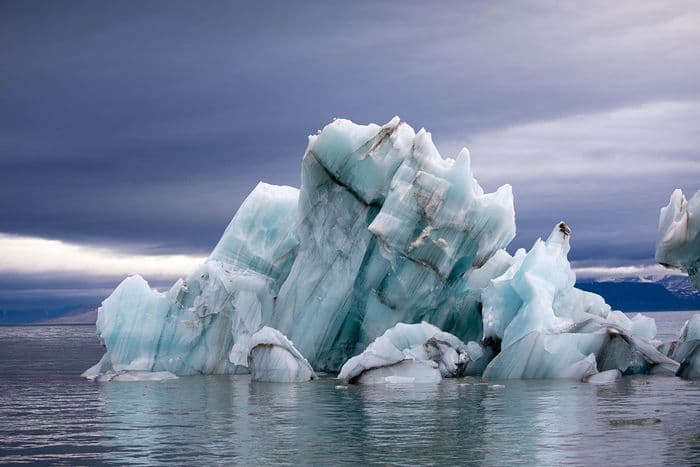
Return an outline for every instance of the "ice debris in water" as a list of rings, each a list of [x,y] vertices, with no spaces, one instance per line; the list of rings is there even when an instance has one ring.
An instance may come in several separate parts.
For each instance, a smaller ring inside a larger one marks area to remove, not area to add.
[[[680,189],[676,189],[672,194],[668,205],[661,209],[659,221],[658,235],[656,249],[656,260],[663,265],[683,269],[688,273],[696,288],[700,288],[700,191],[696,192],[691,199],[687,200]]]
[[[515,235],[513,199],[509,184],[486,194],[471,174],[469,151],[463,149],[455,159],[442,159],[426,130],[417,132],[396,117],[384,125],[359,125],[338,118],[310,139],[303,159],[301,189],[260,183],[244,201],[207,261],[165,293],[153,291],[139,275],[125,279],[101,305],[96,328],[107,350],[101,361],[84,374],[89,378],[133,372],[167,372],[178,375],[251,372],[255,380],[302,381],[314,378],[314,371],[338,371],[347,380],[437,381],[446,376],[481,375],[490,378],[588,378],[600,371],[616,369],[625,374],[649,371],[677,372],[678,364],[647,342],[656,334],[653,320],[612,311],[600,296],[574,288],[575,276],[567,260],[570,231],[564,222],[557,225],[547,241],[538,240],[530,251],[519,250],[512,256],[504,250]]]
[[[127,370],[122,370],[118,372],[111,369],[106,369],[102,372],[98,371],[99,366],[95,366],[83,373],[83,376],[90,380],[102,382],[111,381],[124,381],[128,382],[135,381],[163,381],[179,378],[175,375],[166,371],[158,371],[154,372],[150,371],[143,371],[135,370],[131,371]]]
[[[595,384],[600,385],[605,384],[609,384],[621,378],[622,374],[618,369],[610,369],[592,375],[586,378],[585,381],[591,384]]]

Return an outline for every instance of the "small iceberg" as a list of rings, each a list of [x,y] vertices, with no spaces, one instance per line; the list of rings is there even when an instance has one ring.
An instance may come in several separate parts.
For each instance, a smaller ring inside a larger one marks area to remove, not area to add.
[[[585,381],[591,384],[601,385],[613,383],[622,377],[622,373],[617,369],[612,369],[593,374],[585,379]]]
[[[426,322],[414,324],[400,323],[388,330],[369,345],[365,351],[347,361],[341,369],[338,378],[350,383],[368,384],[387,383],[405,383],[410,382],[431,383],[438,382],[443,378],[458,377],[464,375],[470,361],[468,346],[456,337]],[[479,353],[473,357],[478,361],[484,354]]]
[[[290,340],[277,330],[269,327],[264,327],[250,338],[250,350],[248,356],[248,367],[253,381],[278,382],[300,382],[309,381],[316,378],[316,374],[308,362],[294,346]]]
[[[674,343],[671,354],[672,358],[680,363],[676,375],[685,379],[696,379],[700,378],[700,314],[696,314],[685,323],[679,335],[678,341]]]
[[[700,288],[700,191],[696,192],[689,201],[680,189],[676,189],[672,194],[668,205],[660,210],[660,214],[656,250],[656,261],[668,267],[680,268],[688,273],[696,288]]]

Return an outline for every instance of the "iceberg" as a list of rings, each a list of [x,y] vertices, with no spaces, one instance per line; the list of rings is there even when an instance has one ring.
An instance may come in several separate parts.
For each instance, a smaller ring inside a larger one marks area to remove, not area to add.
[[[175,375],[166,371],[143,371],[137,370],[131,371],[127,370],[115,371],[110,367],[102,364],[107,363],[103,360],[97,365],[84,372],[82,376],[89,380],[101,382],[114,381],[162,381],[179,378]]]
[[[165,292],[154,291],[141,276],[128,277],[103,303],[98,312],[97,331],[107,351],[101,361],[83,374],[94,379],[147,372],[177,375],[250,373],[253,380],[296,382],[313,380],[317,371],[338,372],[343,380],[354,382],[435,382],[447,377],[478,375],[491,379],[524,378],[564,378],[608,380],[615,370],[623,374],[653,371],[676,372],[679,364],[648,343],[657,332],[653,320],[640,315],[630,320],[622,312],[611,310],[602,297],[575,288],[575,276],[568,261],[570,230],[564,222],[558,223],[547,240],[537,240],[529,251],[521,249],[510,255],[505,249],[516,234],[512,190],[508,184],[486,194],[471,173],[469,152],[465,148],[454,158],[442,158],[426,130],[416,131],[397,117],[382,125],[358,125],[348,120],[335,120],[310,139],[302,161],[301,189],[259,183],[243,202],[207,260]]]
[[[275,329],[266,326],[251,336],[249,344],[248,365],[252,379],[256,381],[275,382],[300,382],[309,381],[316,378],[316,374],[308,362],[285,336]]]
[[[456,337],[426,322],[414,324],[400,323],[388,330],[370,344],[364,352],[348,360],[341,369],[338,378],[353,383],[372,384],[390,382],[437,382],[444,378],[464,376],[469,364],[480,359],[484,355],[478,345],[471,349]],[[470,349],[472,354],[470,359]]]
[[[503,274],[491,280],[482,293],[483,342],[493,348],[497,354],[484,370],[483,377],[489,379],[569,378],[581,380],[589,378],[598,372],[616,369],[626,374],[647,372],[658,365],[674,373],[678,364],[652,347],[647,341],[657,333],[652,319],[640,315],[631,320],[622,313],[611,309],[600,296],[574,288],[575,277],[567,258],[570,247],[570,228],[561,221],[555,227],[546,241],[538,239],[530,251],[518,250],[510,260],[511,265]]]
[[[347,120],[338,119],[310,138],[303,160],[301,189],[259,184],[243,203],[205,264],[163,294],[153,290],[138,276],[127,278],[99,308],[97,331],[107,351],[97,370],[169,371],[178,375],[247,372],[251,336],[265,325],[276,329],[289,338],[316,370],[337,371],[344,362],[396,323],[428,321],[463,338],[478,339],[481,333],[477,297],[469,292],[467,276],[508,244],[515,234],[514,209],[510,186],[504,185],[494,193],[485,193],[472,176],[466,148],[454,159],[442,159],[426,130],[417,132],[396,117],[384,125],[357,125]]]
[[[686,322],[680,332],[678,340],[674,342],[670,345],[669,354],[672,358],[680,363],[676,375],[682,378],[689,379],[696,379],[700,378],[700,314],[696,314]]]
[[[272,316],[276,296],[290,269],[298,244],[294,228],[298,189],[260,183],[243,203],[207,261],[185,279],[179,279],[166,294],[152,290],[143,278],[135,276],[125,279],[103,303],[98,312],[97,332],[107,351],[102,360],[84,374],[129,371],[167,371],[177,375],[237,373],[246,371],[250,337]]]
[[[471,174],[468,151],[463,150],[456,159],[442,159],[426,130],[416,132],[396,117],[386,124],[361,126],[346,120],[336,120],[310,139],[302,165],[302,179],[298,210],[297,231],[300,242],[298,253],[288,277],[277,298],[275,327],[289,337],[317,370],[336,371],[351,356],[359,352],[387,329],[400,322],[416,323],[425,320],[462,338],[479,338],[478,315],[475,304],[465,293],[464,274],[486,262],[494,253],[508,244],[515,234],[513,199],[510,186],[504,185],[494,193],[485,194]]]
[[[700,191],[696,192],[691,199],[687,200],[680,189],[676,189],[672,194],[668,205],[661,209],[660,213],[656,251],[656,261],[668,267],[679,268],[687,272],[696,288],[700,288]]]

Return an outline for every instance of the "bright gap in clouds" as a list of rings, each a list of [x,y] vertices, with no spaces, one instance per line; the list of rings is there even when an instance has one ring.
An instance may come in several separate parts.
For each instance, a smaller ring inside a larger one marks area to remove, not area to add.
[[[135,274],[161,279],[174,278],[185,275],[206,259],[205,257],[186,255],[137,255],[124,253],[114,249],[80,245],[49,239],[0,234],[0,273],[19,275],[44,275],[48,274],[97,277],[117,277]]]
[[[18,276],[57,275],[81,276],[96,278],[118,278],[133,274],[137,274],[160,280],[167,280],[185,276],[206,260],[206,257],[187,255],[137,255],[124,253],[115,249],[73,244],[57,240],[34,237],[24,237],[0,233],[0,274],[10,274]],[[649,276],[681,275],[680,271],[666,269],[659,265],[649,264],[618,266],[587,265],[583,267],[573,267],[579,279],[585,279]]]

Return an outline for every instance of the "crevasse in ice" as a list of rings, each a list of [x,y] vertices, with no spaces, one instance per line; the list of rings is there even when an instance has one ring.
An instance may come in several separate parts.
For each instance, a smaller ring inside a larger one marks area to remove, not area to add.
[[[455,159],[442,159],[426,130],[417,132],[396,117],[384,125],[360,125],[337,119],[311,138],[302,162],[301,190],[260,183],[241,206],[206,262],[163,294],[153,290],[138,275],[125,280],[100,307],[96,329],[106,348],[105,356],[85,376],[142,372],[168,372],[176,375],[251,372],[254,379],[273,381],[301,381],[313,378],[314,372],[351,368],[363,369],[346,380],[438,380],[444,376],[481,373],[490,378],[589,377],[599,371],[616,369],[625,374],[659,368],[674,373],[678,365],[647,343],[656,332],[653,323],[641,316],[632,320],[612,309],[599,296],[574,288],[575,277],[568,262],[569,232],[565,224],[559,224],[547,241],[538,240],[530,251],[519,250],[512,257],[504,249],[516,234],[511,186],[505,185],[493,193],[485,193],[471,174],[469,152],[464,148]],[[371,361],[388,361],[387,365],[371,366]]]
[[[513,201],[510,187],[506,185],[494,193],[485,194],[471,174],[468,151],[463,150],[456,159],[442,159],[425,129],[415,134],[411,127],[394,117],[388,124],[360,126],[346,120],[336,120],[316,136],[311,137],[303,162],[296,232],[300,241],[297,257],[277,298],[274,326],[294,341],[300,351],[317,369],[336,370],[351,356],[360,351],[388,328],[400,322],[414,323],[425,320],[461,338],[478,338],[480,332],[478,314],[474,302],[466,292],[464,274],[487,260],[495,251],[506,246],[515,234]]]
[[[688,273],[696,288],[700,288],[700,191],[696,192],[691,199],[687,200],[680,189],[676,189],[672,194],[668,205],[661,209],[659,221],[658,235],[656,249],[656,260],[660,263],[670,267],[681,268]]]

